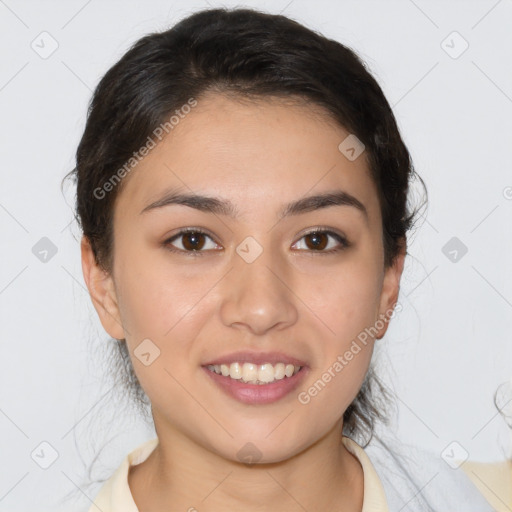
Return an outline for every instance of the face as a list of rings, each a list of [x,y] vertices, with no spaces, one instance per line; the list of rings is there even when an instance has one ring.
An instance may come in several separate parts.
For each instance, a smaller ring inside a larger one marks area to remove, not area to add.
[[[155,425],[160,438],[167,432],[228,459],[237,460],[250,441],[257,448],[261,463],[288,459],[330,433],[340,433],[343,414],[358,392],[368,369],[375,339],[383,336],[387,327],[382,315],[389,315],[397,298],[403,255],[392,268],[384,269],[382,222],[376,187],[371,179],[364,152],[356,159],[348,159],[337,147],[350,133],[310,107],[265,100],[239,102],[216,94],[199,99],[196,107],[130,172],[115,203],[113,269],[109,275],[95,267],[88,244],[82,243],[84,275],[103,326],[112,337],[126,340],[137,377],[152,403]],[[245,381],[279,378],[288,369],[289,374],[301,367],[297,373],[262,385]],[[220,374],[214,374],[207,366],[218,362]],[[235,378],[239,367],[244,379]]]

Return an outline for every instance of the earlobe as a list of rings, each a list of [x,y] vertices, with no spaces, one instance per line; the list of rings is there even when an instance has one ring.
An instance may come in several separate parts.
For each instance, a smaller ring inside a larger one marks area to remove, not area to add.
[[[399,253],[396,256],[391,266],[386,269],[383,284],[379,309],[379,313],[376,322],[381,327],[375,339],[381,339],[385,334],[389,325],[390,318],[398,300],[400,285],[400,281],[403,271],[406,253],[406,244],[404,240]]]
[[[103,327],[112,338],[121,339],[125,338],[124,331],[121,321],[116,293],[112,276],[97,264],[91,245],[87,237],[83,236],[81,242],[81,255],[83,276],[92,301]]]

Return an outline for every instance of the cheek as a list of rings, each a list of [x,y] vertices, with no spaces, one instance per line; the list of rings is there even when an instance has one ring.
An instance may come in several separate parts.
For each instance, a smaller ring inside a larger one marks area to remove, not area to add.
[[[328,275],[318,276],[314,283],[304,284],[301,290],[304,300],[315,314],[311,316],[311,320],[323,334],[318,337],[317,362],[306,385],[297,392],[297,401],[310,417],[318,418],[317,428],[321,429],[333,424],[337,421],[356,396],[363,382],[371,361],[374,346],[371,328],[375,323],[380,291],[379,276],[375,266],[359,260],[338,269]]]
[[[373,347],[373,343],[367,343],[339,353],[325,366],[316,370],[306,386],[298,391],[297,396],[298,403],[307,410],[311,417],[316,418],[323,423],[331,424],[337,421],[355,398],[363,382],[370,363]]]
[[[212,277],[206,273],[202,276],[197,274],[192,278],[185,273],[177,271],[160,258],[152,258],[150,253],[145,258],[141,251],[139,257],[120,262],[116,276],[119,306],[122,321],[127,331],[127,338],[134,344],[145,338],[151,338],[163,345],[176,337],[176,333],[192,328],[198,316],[204,315],[206,302],[201,300],[212,286]],[[187,333],[187,339],[193,338],[193,333]]]
[[[140,257],[120,262],[117,276],[119,309],[134,370],[143,388],[153,402],[158,402],[164,388],[168,397],[173,396],[173,403],[182,399],[182,391],[177,382],[188,382],[191,378],[191,371],[200,371],[197,350],[197,339],[201,337],[201,330],[214,318],[216,303],[212,301],[209,291],[219,278],[208,273],[192,277],[161,262],[155,257],[149,265],[150,255],[144,257],[139,253]],[[189,407],[185,399],[180,406]]]
[[[191,371],[200,371],[194,347],[201,330],[212,315],[214,306],[207,294],[216,280],[208,277],[197,277],[193,279],[187,276],[158,264],[137,266],[127,261],[130,265],[120,266],[117,276],[119,309],[134,370],[141,385],[153,403],[163,407],[171,403],[180,405],[181,410],[187,410],[191,405],[187,395],[178,383],[188,382],[191,378]]]
[[[324,325],[326,334],[332,347],[340,350],[367,328],[375,324],[380,299],[381,287],[378,273],[369,265],[348,265],[323,276],[318,276],[312,284],[306,285],[303,292],[306,302]]]

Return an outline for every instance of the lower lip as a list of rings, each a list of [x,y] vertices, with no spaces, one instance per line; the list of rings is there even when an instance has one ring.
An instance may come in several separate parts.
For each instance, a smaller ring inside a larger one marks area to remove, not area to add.
[[[207,367],[202,367],[212,380],[216,384],[225,392],[230,396],[243,403],[252,405],[273,403],[285,397],[295,389],[305,377],[307,373],[307,367],[302,367],[296,374],[291,377],[286,377],[268,384],[252,384],[221,375],[211,371]]]

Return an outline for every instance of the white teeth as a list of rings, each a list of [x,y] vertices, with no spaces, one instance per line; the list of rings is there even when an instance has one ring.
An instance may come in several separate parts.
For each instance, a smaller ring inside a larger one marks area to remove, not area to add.
[[[301,368],[301,366],[296,366],[292,364],[278,363],[274,365],[267,363],[260,365],[246,362],[242,364],[235,362],[229,365],[225,364],[217,365],[208,365],[209,370],[218,374],[248,383],[261,385],[273,382],[276,380],[280,380],[286,377],[290,377],[296,374]]]
[[[268,363],[261,365],[258,370],[258,374],[257,377],[260,382],[264,383],[268,383],[273,381],[275,377],[275,374],[274,369],[271,364]]]
[[[233,379],[237,379],[237,380],[242,378],[242,370],[241,366],[237,363],[231,363],[230,368],[229,377]]]
[[[242,380],[246,382],[250,382],[255,381],[258,379],[258,369],[256,365],[251,363],[244,363],[242,369]]]
[[[284,378],[285,374],[285,365],[282,363],[277,363],[274,367],[274,375],[275,379],[280,379]]]

